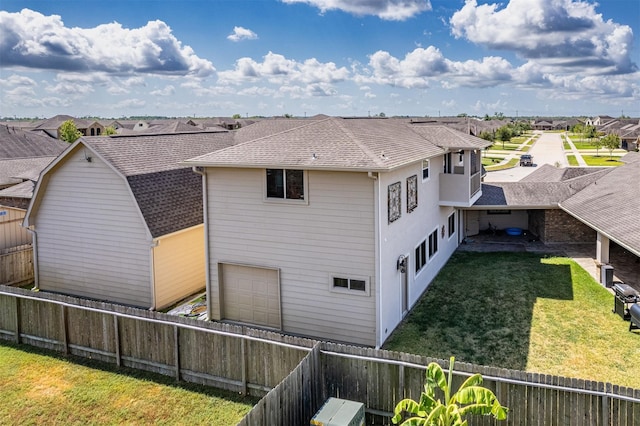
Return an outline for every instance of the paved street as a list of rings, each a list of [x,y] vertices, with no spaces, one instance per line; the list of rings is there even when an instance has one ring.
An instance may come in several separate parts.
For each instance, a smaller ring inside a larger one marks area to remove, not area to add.
[[[529,152],[533,156],[534,162],[537,166],[544,164],[558,165],[562,167],[568,166],[564,152],[561,133],[542,133]],[[536,170],[537,167],[523,167],[517,166],[512,168],[498,171],[487,172],[484,182],[501,182],[518,181],[529,174]]]

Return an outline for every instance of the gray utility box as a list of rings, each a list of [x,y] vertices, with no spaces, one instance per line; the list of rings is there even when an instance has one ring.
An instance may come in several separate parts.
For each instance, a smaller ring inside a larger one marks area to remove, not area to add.
[[[364,404],[357,402],[331,397],[324,404],[311,420],[310,424],[314,426],[363,426],[365,423],[365,417]]]
[[[605,285],[605,287],[610,288],[613,286],[614,273],[614,269],[613,266],[609,265],[602,265],[601,268],[601,284]]]

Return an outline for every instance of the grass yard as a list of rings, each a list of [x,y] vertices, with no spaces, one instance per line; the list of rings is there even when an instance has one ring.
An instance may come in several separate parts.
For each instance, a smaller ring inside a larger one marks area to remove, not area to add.
[[[513,158],[506,163],[498,165],[493,166],[491,165],[486,165],[485,167],[487,171],[495,171],[499,170],[508,169],[516,166],[519,162],[519,158]]]
[[[613,156],[611,160],[608,154],[606,155],[601,155],[597,156],[593,155],[582,155],[582,157],[588,166],[620,166],[625,164],[618,160],[620,157]]]
[[[577,166],[579,165],[578,160],[577,160],[575,155],[567,155],[567,160],[570,166]]]
[[[258,400],[254,398],[242,397],[236,394],[198,385],[182,383],[177,384],[173,378],[122,368],[118,370],[110,365],[73,358],[73,362],[63,357],[50,353],[1,343],[0,351],[0,424],[103,424],[107,425],[126,424],[149,424],[184,425],[195,424],[226,425],[237,424]]]
[[[640,389],[640,377],[637,373],[637,361],[640,357],[640,332],[628,332],[629,324],[613,313],[613,295],[592,279],[589,274],[571,259],[526,253],[480,253],[456,252],[441,271],[413,310],[385,344],[384,349],[401,351],[446,359],[453,355],[460,361],[528,371],[608,382]]]

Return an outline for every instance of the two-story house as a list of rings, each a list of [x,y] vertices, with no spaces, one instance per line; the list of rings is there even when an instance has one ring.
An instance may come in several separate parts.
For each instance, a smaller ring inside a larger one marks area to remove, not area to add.
[[[289,333],[380,347],[453,253],[461,240],[461,208],[471,206],[481,195],[480,152],[489,142],[443,126],[422,125],[394,119],[332,119],[265,121],[251,125],[251,138],[233,146],[183,162],[203,176],[208,306],[210,319],[227,320],[272,328]]]

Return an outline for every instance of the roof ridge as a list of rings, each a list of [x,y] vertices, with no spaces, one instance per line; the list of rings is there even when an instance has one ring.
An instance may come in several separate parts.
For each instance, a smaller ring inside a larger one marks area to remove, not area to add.
[[[359,139],[353,132],[344,125],[345,121],[343,121],[344,119],[333,117],[331,117],[335,119],[330,121],[334,122],[344,133],[345,133],[349,136],[356,145],[378,166],[384,166],[384,151],[380,155],[376,155],[367,145],[362,143]]]

